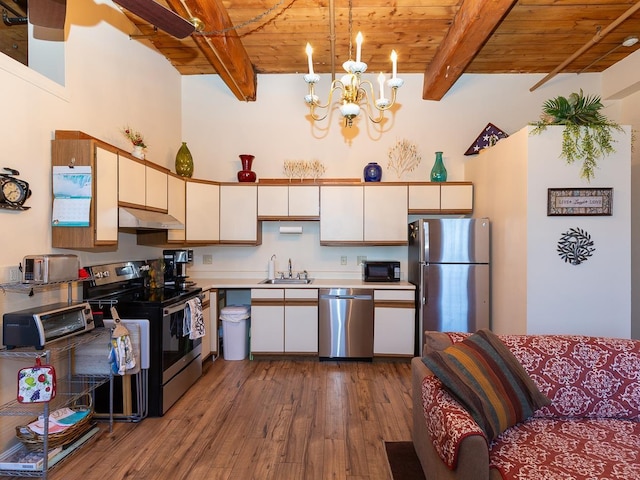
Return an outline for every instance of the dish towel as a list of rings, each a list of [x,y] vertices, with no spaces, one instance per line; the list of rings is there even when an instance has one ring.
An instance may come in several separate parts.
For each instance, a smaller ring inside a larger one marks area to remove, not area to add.
[[[109,355],[109,360],[112,366],[112,370],[114,374],[125,375],[126,371],[132,369],[136,366],[136,362],[131,341],[129,335],[124,335],[119,337],[111,339],[111,347]]]
[[[187,301],[185,311],[184,324],[183,328],[185,336],[189,334],[189,339],[193,340],[205,336],[205,325],[202,310],[202,304],[200,298],[197,297]]]

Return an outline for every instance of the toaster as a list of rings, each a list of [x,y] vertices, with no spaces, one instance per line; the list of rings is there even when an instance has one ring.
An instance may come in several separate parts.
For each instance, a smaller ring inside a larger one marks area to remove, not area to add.
[[[69,254],[45,254],[41,255],[33,255],[25,256],[22,263],[22,283],[47,283],[63,281],[74,280],[78,278],[79,265],[78,256]]]

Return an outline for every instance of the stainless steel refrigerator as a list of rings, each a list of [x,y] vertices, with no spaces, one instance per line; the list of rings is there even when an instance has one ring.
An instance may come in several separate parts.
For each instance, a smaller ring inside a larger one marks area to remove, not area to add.
[[[473,332],[481,328],[489,328],[490,314],[490,219],[448,218],[446,219],[420,219],[409,224],[408,235],[408,280],[416,286],[416,355],[421,355],[425,331],[452,331]]]

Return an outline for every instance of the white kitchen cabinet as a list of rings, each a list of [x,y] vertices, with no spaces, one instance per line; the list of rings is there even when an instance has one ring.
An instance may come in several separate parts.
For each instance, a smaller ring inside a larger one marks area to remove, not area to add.
[[[419,184],[408,184],[408,210],[410,214],[415,213],[436,212],[440,211],[440,183],[423,183]]]
[[[238,184],[220,184],[220,243],[254,245],[259,245],[261,242],[261,230],[259,227],[257,216],[257,185],[240,183]]]
[[[408,185],[409,195],[408,214],[465,214],[473,212],[473,184],[470,182],[447,182],[439,183],[434,182],[430,183],[417,183]]]
[[[164,213],[168,211],[168,170],[162,167],[147,162],[145,166],[145,205],[148,210],[159,211]]]
[[[266,353],[284,353],[284,289],[251,289],[251,353],[255,354]]]
[[[101,142],[81,132],[73,131],[56,131],[56,138],[52,143],[52,166],[59,166],[66,167],[70,165],[91,167],[94,197],[91,202],[89,214],[89,225],[80,227],[52,226],[52,247],[84,250],[107,246],[117,245],[118,241],[118,158],[117,149]]]
[[[322,185],[320,191],[320,245],[337,245],[363,242],[364,227],[363,223],[364,217],[364,197],[362,185]]]
[[[375,289],[374,294],[374,356],[405,356],[410,357],[414,355],[415,330],[415,290],[383,290]]]
[[[120,205],[144,208],[146,203],[146,169],[144,160],[140,160],[128,157],[126,153],[120,152],[118,158],[119,167],[118,170],[118,199]]]
[[[473,210],[473,184],[451,183],[441,185],[441,213],[471,213]]]
[[[184,177],[172,174],[167,174],[167,202],[168,204],[167,213],[175,218],[184,225],[186,224],[186,183]],[[167,231],[167,241],[170,243],[183,243],[186,239],[186,228],[182,229],[171,229]]]
[[[252,354],[270,353],[307,354],[316,355],[318,351],[318,289],[274,289],[251,289],[251,350]]]
[[[319,185],[258,185],[258,218],[264,220],[279,220],[283,219],[296,220],[315,220],[319,219],[320,201]]]
[[[198,180],[188,179],[186,182],[186,217],[185,221],[186,233],[186,242],[194,244],[207,244],[218,243],[220,236],[220,208],[219,183]]]
[[[365,184],[364,189],[364,242],[373,242],[378,245],[407,245],[407,230],[408,193],[406,184],[401,185],[378,183],[376,184]]]
[[[299,289],[285,289],[284,330],[284,353],[314,354],[318,353],[318,289]]]

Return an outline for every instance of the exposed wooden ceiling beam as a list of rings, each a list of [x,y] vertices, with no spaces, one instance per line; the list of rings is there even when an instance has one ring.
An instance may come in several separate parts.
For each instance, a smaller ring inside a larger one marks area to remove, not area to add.
[[[423,87],[423,100],[441,100],[447,92],[464,72],[466,68],[483,46],[492,33],[509,11],[517,2],[517,0],[464,0],[461,5],[446,36],[440,45],[433,59],[425,71]]]
[[[193,33],[192,38],[217,71],[221,78],[237,98],[244,101],[256,101],[257,78],[249,57],[236,32],[227,11],[220,0],[166,0],[170,7],[185,18],[197,18],[203,22],[204,26],[203,32],[226,32],[212,35]]]

